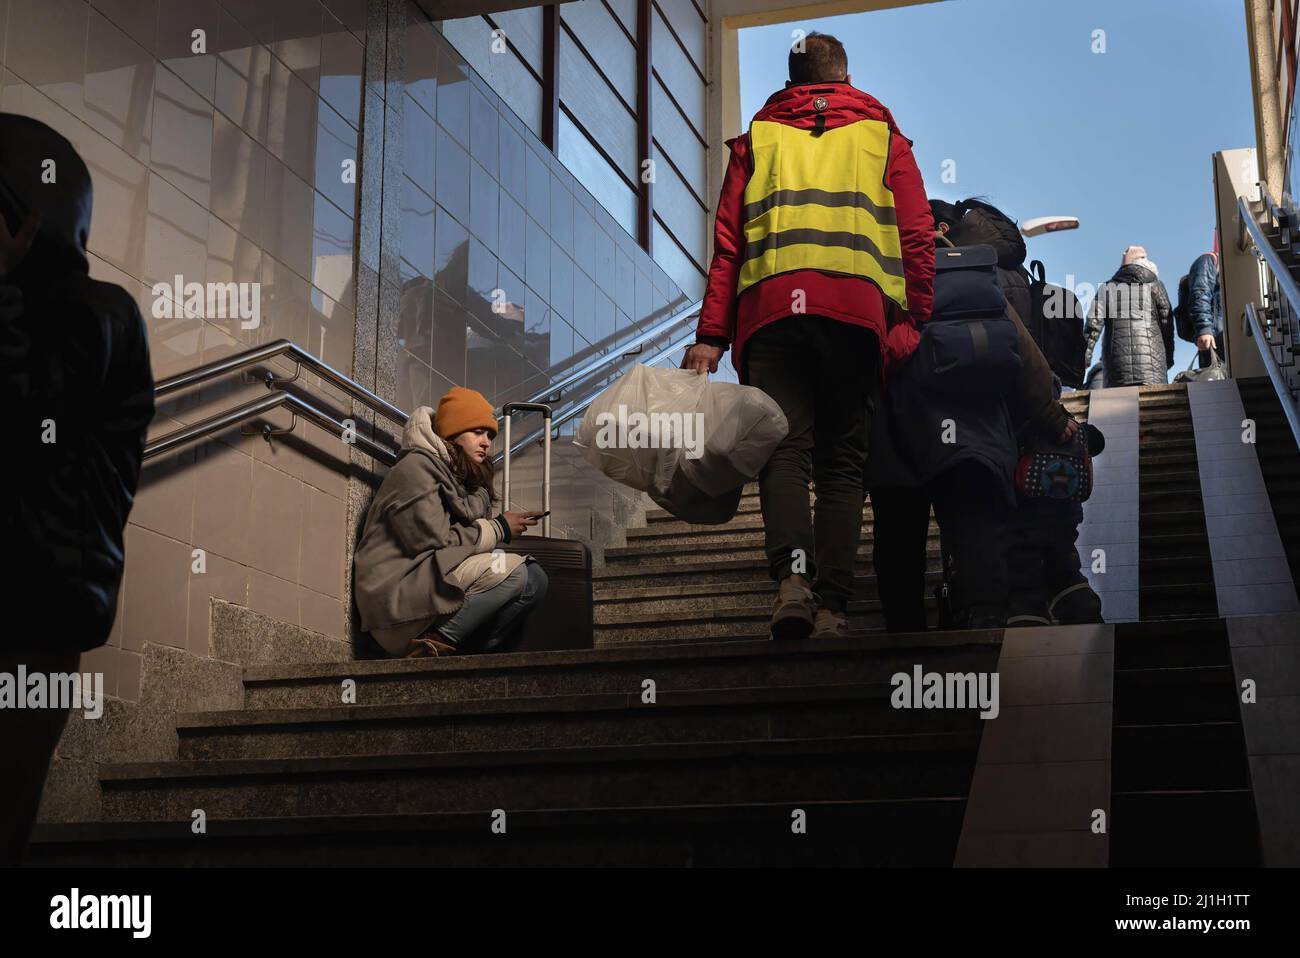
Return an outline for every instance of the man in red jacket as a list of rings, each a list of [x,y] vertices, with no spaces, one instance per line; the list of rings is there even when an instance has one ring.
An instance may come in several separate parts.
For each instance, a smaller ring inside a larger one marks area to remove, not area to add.
[[[779,585],[771,629],[777,639],[845,635],[861,526],[862,482],[875,391],[883,375],[913,352],[933,300],[934,227],[923,181],[907,141],[882,103],[851,85],[844,48],[834,37],[813,32],[791,51],[786,87],[769,98],[744,135],[726,141],[731,151],[717,210],[713,258],[696,337],[681,365],[701,373],[713,372],[728,346],[741,381],[764,390],[782,407],[790,429],[759,477],[768,564]],[[815,523],[808,502],[808,480],[815,479],[817,498]]]

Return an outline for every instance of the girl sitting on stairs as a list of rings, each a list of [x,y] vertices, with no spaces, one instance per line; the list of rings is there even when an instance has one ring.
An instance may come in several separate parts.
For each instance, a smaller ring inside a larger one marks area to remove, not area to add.
[[[496,497],[493,487],[494,469],[488,455],[498,427],[490,403],[477,391],[454,386],[440,401],[436,412],[426,405],[415,409],[404,429],[399,458],[382,483],[368,511],[354,561],[354,591],[362,626],[390,655],[412,657],[450,654],[460,651],[500,651],[509,642],[526,614],[546,595],[547,577],[539,564],[527,556],[503,552],[498,548],[537,523],[541,512],[506,512],[490,517]]]

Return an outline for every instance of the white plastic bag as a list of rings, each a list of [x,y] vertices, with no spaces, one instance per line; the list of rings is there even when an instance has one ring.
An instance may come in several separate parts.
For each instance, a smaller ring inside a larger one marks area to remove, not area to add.
[[[591,402],[574,443],[584,449],[585,458],[611,479],[649,494],[662,507],[685,521],[711,523],[728,521],[735,513],[741,487],[757,476],[789,428],[777,403],[758,388],[714,381],[692,371],[637,365]]]

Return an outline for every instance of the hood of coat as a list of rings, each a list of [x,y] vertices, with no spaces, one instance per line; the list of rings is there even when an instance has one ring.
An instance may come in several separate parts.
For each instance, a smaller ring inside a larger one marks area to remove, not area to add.
[[[894,135],[902,135],[889,110],[871,95],[855,88],[846,81],[829,81],[785,88],[772,94],[754,117],[753,121],[774,121],[801,128],[812,128],[819,113],[825,116],[826,128],[835,128],[864,119],[885,121]],[[815,105],[819,97],[825,97],[825,107],[819,111]]]
[[[14,272],[11,281],[21,283],[19,276],[43,277],[60,270],[72,269],[85,273],[90,271],[86,251],[90,226],[93,192],[89,171],[73,145],[54,129],[31,117],[0,112],[0,215],[13,235],[28,213],[39,210],[42,221],[32,248]]]
[[[413,450],[424,451],[436,461],[451,467],[451,455],[446,441],[436,434],[434,427],[435,410],[428,406],[420,406],[413,411],[403,431],[399,450],[404,453]]]
[[[1140,263],[1135,262],[1121,267],[1114,275],[1111,281],[1117,283],[1151,283],[1157,281],[1159,275]]]
[[[1024,264],[1027,254],[1026,247],[1016,224],[1004,215],[977,207],[967,211],[963,218],[949,229],[946,236],[956,246],[987,245],[994,247],[998,257],[998,266],[1004,269],[1013,269]]]

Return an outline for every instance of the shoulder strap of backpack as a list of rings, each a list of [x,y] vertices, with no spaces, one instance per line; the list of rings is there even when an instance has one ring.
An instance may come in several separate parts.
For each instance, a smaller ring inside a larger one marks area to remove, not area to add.
[[[1030,265],[1029,270],[1031,276],[1035,284],[1040,285],[1045,285],[1046,281],[1044,264],[1038,260],[1033,260]]]

